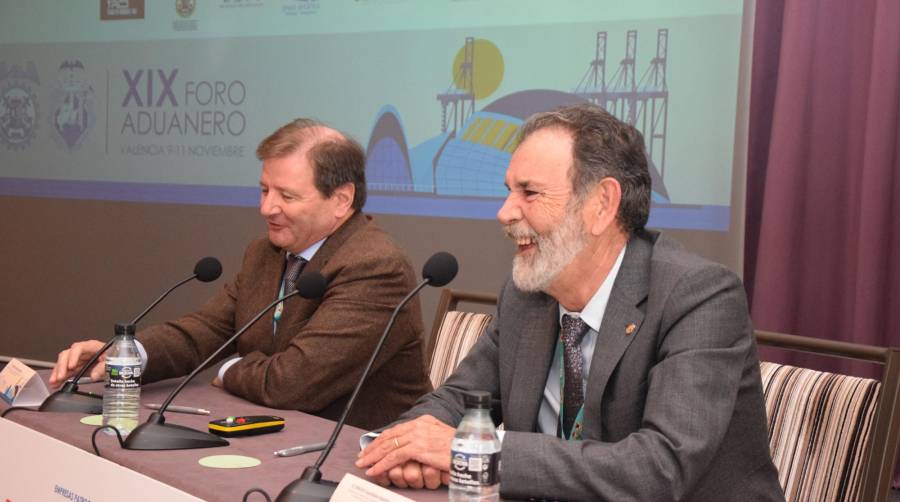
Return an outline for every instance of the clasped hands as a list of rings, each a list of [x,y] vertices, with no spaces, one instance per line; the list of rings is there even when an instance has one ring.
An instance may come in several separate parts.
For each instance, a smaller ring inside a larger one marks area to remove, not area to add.
[[[360,468],[368,468],[365,474],[382,486],[394,485],[401,488],[423,488],[436,489],[442,484],[449,484],[449,474],[451,451],[451,443],[455,433],[454,428],[429,415],[425,415],[412,420],[399,424],[384,431],[358,455],[356,466]]]

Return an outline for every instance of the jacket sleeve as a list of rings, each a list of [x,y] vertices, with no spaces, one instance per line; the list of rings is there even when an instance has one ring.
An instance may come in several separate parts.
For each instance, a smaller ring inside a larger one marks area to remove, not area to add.
[[[207,357],[222,345],[235,331],[234,320],[237,293],[243,272],[239,272],[232,281],[228,283],[208,300],[200,309],[177,320],[164,322],[141,331],[137,336],[148,353],[148,363],[143,378],[145,383],[187,374],[192,371]],[[221,352],[223,353],[209,364],[213,365],[236,351],[233,346]]]
[[[515,498],[526,496],[580,500],[680,500],[687,498],[717,453],[731,422],[744,370],[752,356],[749,319],[743,289],[734,275],[720,267],[707,267],[687,273],[678,282],[665,302],[658,329],[656,361],[649,369],[646,380],[647,389],[640,428],[620,441],[608,442],[595,440],[565,441],[546,434],[508,431],[503,442],[503,496]]]
[[[368,253],[358,260],[348,260],[331,278],[324,298],[306,323],[300,327],[287,346],[271,355],[258,351],[248,353],[225,373],[224,386],[230,393],[270,407],[316,412],[351,392],[371,355],[395,307],[412,288],[412,272],[405,260],[393,254]],[[419,336],[421,320],[414,317],[419,314],[418,303],[410,302],[399,314],[393,329],[373,367],[374,373],[407,343],[410,336]]]

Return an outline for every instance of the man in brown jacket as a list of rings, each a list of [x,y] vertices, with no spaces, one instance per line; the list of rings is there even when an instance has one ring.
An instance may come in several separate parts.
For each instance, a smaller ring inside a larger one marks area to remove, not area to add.
[[[364,150],[354,141],[315,121],[300,118],[278,129],[258,146],[257,155],[262,162],[260,212],[267,224],[268,238],[255,240],[247,248],[240,273],[197,312],[141,331],[137,336],[145,355],[144,383],[189,373],[244,324],[285,290],[286,276],[296,277],[300,270],[321,272],[329,285],[324,297],[313,301],[295,297],[282,303],[246,331],[234,345],[239,357],[223,364],[214,383],[234,394],[269,407],[300,410],[335,420],[340,414],[396,304],[413,288],[416,279],[405,253],[361,210],[366,198]],[[395,419],[430,388],[422,357],[420,304],[415,299],[402,310],[347,422],[363,428],[377,428]],[[70,377],[103,343],[93,340],[76,343],[60,354],[50,380],[56,386]],[[91,374],[95,380],[103,377],[103,364],[97,364]]]

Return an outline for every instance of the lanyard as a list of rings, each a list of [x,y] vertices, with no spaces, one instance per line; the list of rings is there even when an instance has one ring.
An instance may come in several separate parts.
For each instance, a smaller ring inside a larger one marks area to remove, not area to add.
[[[273,319],[273,337],[277,331],[277,327],[278,323],[282,316],[284,311],[284,301],[280,301],[277,305],[274,312]],[[284,295],[285,271],[282,276],[281,284],[278,296],[279,297]]]
[[[559,413],[558,436],[571,441],[582,440],[583,427],[584,403],[579,409],[572,427],[571,431],[564,431],[563,419],[564,413],[564,391],[565,381],[564,348],[561,337],[557,343],[557,352],[559,355],[560,380],[559,393],[560,397],[559,402]]]

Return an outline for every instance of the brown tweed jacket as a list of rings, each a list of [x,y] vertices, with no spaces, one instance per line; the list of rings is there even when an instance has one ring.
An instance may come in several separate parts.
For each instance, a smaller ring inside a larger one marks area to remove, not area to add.
[[[233,394],[272,408],[294,409],[333,419],[338,418],[395,306],[414,287],[415,277],[406,254],[369,217],[358,212],[329,237],[303,271],[320,271],[329,283],[325,296],[317,301],[294,297],[287,301],[277,331],[273,335],[273,315],[271,311],[243,334],[232,349],[224,351],[223,358],[236,352],[243,358],[226,372],[223,386]],[[283,251],[262,238],[248,245],[240,273],[198,311],[174,321],[144,329],[137,335],[149,354],[144,382],[187,374],[278,295],[285,262]],[[431,388],[423,363],[421,306],[415,299],[402,310],[347,421],[351,424],[369,430],[391,422]]]

